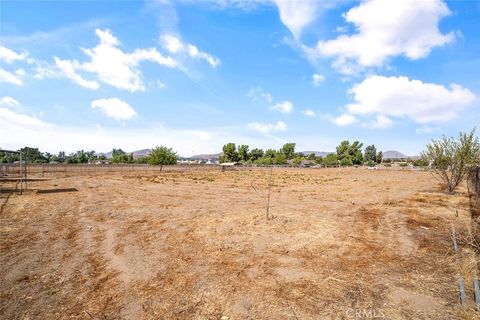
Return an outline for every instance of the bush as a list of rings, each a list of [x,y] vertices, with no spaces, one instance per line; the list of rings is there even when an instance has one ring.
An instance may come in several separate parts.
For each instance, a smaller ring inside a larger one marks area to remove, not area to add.
[[[364,164],[369,167],[374,167],[376,166],[376,162],[369,160],[371,161],[368,161]]]
[[[470,168],[480,163],[480,144],[478,138],[475,137],[475,128],[468,134],[464,133],[460,133],[457,139],[452,137],[448,138],[444,136],[438,140],[434,140],[428,145],[426,150],[422,154],[422,158],[429,163],[430,163],[435,173],[445,186],[445,191],[451,194],[461,182]]]

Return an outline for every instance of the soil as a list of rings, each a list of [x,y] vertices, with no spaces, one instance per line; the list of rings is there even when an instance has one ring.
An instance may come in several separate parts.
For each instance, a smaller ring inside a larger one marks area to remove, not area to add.
[[[459,306],[456,275],[458,262],[452,253],[451,224],[455,224],[460,234],[469,223],[468,197],[464,186],[454,196],[443,193],[431,173],[421,171],[348,169],[274,169],[270,201],[270,218],[266,218],[269,170],[165,172],[154,175],[114,175],[62,177],[28,183],[30,190],[24,195],[12,194],[3,206],[0,218],[0,319],[351,319],[360,318],[393,319],[472,319],[478,315],[472,308]],[[471,281],[478,258],[464,246],[459,235],[462,258],[474,261],[462,269],[470,302],[473,295]]]

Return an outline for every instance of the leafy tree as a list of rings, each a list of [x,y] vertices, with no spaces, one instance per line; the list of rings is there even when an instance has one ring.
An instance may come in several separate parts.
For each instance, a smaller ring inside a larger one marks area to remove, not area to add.
[[[354,141],[351,145],[348,140],[345,140],[341,142],[341,144],[336,148],[337,150],[337,155],[340,162],[343,158],[348,158],[351,160],[352,164],[362,164],[363,162],[363,157],[361,149],[363,145],[363,143],[358,142],[360,141]],[[347,159],[344,163],[349,162]]]
[[[285,155],[286,159],[291,160],[289,159],[293,159],[296,155],[295,152],[295,148],[296,144],[294,143],[285,143],[279,151],[281,153]]]
[[[297,166],[301,164],[304,159],[303,157],[295,157],[292,161],[293,164]]]
[[[349,155],[344,157],[340,160],[340,165],[343,166],[352,166],[353,164],[351,157]]]
[[[365,161],[377,162],[377,151],[375,145],[374,146],[373,144],[366,147],[364,153],[364,157]]]
[[[274,159],[273,164],[280,165],[286,164],[287,162],[287,158],[285,154],[281,152],[277,152]]]
[[[377,154],[377,163],[381,163],[383,159],[383,155],[382,151],[379,151]]]
[[[133,161],[133,155],[132,153],[128,154],[121,149],[113,149],[112,152],[112,163],[132,163]]]
[[[275,157],[277,153],[277,151],[273,149],[267,149],[265,152],[265,153],[264,157],[267,158],[275,158]]]
[[[23,148],[19,150],[23,153],[23,154],[27,163],[40,162],[45,162],[45,159],[43,155],[39,150],[38,148],[26,147]]]
[[[315,163],[319,165],[323,164],[323,160],[324,160],[323,158],[319,156],[320,157],[316,157],[315,162]]]
[[[253,149],[252,149],[249,154],[249,159],[253,161],[255,161],[263,157],[264,153],[265,152],[261,149],[257,148]]]
[[[12,163],[16,161],[19,161],[19,155],[17,154],[4,152],[0,151],[0,163]]]
[[[247,145],[241,145],[239,146],[238,147],[238,157],[239,161],[245,161],[245,162],[249,160],[249,146]]]
[[[316,160],[316,156],[315,153],[311,153],[307,158],[309,160]]]
[[[464,133],[460,133],[457,139],[452,137],[448,138],[445,136],[438,140],[434,140],[426,146],[426,150],[422,154],[422,158],[430,163],[435,173],[445,185],[445,191],[452,194],[457,186],[459,185],[471,167],[480,164],[480,144],[477,136],[475,138],[475,128],[468,134]]]
[[[333,166],[337,166],[338,164],[338,158],[337,154],[331,153],[332,154],[328,154],[324,159],[323,157],[323,164],[328,167]]]
[[[220,162],[235,162],[239,160],[238,152],[237,152],[235,143],[229,143],[225,145],[224,145],[222,149],[223,151],[223,156],[220,160],[222,161]]]
[[[148,163],[154,165],[173,165],[177,163],[178,156],[176,152],[171,148],[169,148],[162,146],[158,146],[154,148],[153,148],[149,156],[148,157]]]

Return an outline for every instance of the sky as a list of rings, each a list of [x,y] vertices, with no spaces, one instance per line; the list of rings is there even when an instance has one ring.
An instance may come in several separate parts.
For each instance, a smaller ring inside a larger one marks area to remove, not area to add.
[[[374,144],[381,150],[397,150],[410,155],[418,155],[428,142],[443,135],[453,136],[480,126],[480,1],[407,0],[401,1],[379,0],[354,1],[232,0],[157,0],[153,1],[0,1],[0,148],[13,149],[29,146],[53,153],[60,151],[93,150],[103,153],[115,148],[131,151],[163,145],[174,148],[181,156],[220,152],[223,145],[229,142],[263,148],[278,148],[286,142],[295,142],[299,151],[333,151],[342,140],[361,140],[365,145]]]

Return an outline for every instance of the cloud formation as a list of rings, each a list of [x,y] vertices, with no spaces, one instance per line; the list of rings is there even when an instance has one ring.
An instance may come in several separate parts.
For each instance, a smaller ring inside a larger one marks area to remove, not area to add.
[[[164,47],[170,54],[187,56],[194,59],[198,59],[203,60],[210,64],[214,68],[220,64],[220,59],[209,53],[201,51],[194,45],[189,43],[183,42],[179,37],[172,35],[168,34],[161,37],[161,41]]]
[[[344,107],[351,115],[381,115],[387,117],[409,118],[417,123],[444,122],[456,118],[461,111],[475,100],[475,95],[469,90],[457,84],[451,84],[448,88],[442,85],[430,83],[425,83],[419,80],[415,80],[404,77],[387,77],[375,75],[367,78],[363,81],[355,86],[349,91],[353,96],[354,102]],[[385,126],[390,122],[385,118],[377,118],[377,127]]]
[[[285,131],[287,130],[287,125],[282,121],[278,121],[275,123],[269,123],[257,122],[249,123],[248,126],[251,129],[258,132],[265,134],[276,132]]]
[[[315,59],[322,57],[334,57],[333,67],[343,74],[353,74],[367,67],[376,67],[383,66],[388,59],[397,56],[404,56],[412,60],[423,58],[429,55],[432,49],[452,42],[455,38],[454,31],[446,34],[441,33],[438,26],[441,19],[451,14],[446,4],[441,0],[422,1],[408,0],[397,1],[383,0],[367,0],[352,8],[344,14],[345,21],[355,26],[356,32],[351,35],[343,34],[332,40],[320,40],[314,49],[303,46],[309,58]]]
[[[172,68],[177,66],[177,62],[171,57],[164,56],[158,52],[156,48],[142,49],[137,49],[130,53],[126,53],[119,48],[120,42],[109,29],[102,30],[97,28],[95,32],[100,41],[96,47],[89,49],[82,48],[82,52],[90,58],[90,62],[81,63],[76,60],[63,60],[57,57],[54,58],[57,67],[62,71],[64,75],[83,87],[96,90],[99,86],[98,80],[114,87],[132,92],[139,91],[144,91],[145,87],[141,79],[141,72],[139,68],[140,62],[145,61],[154,62],[163,66]],[[86,73],[95,76],[97,79],[86,80],[80,73]]]
[[[272,110],[275,110],[285,114],[291,113],[293,111],[294,107],[292,102],[288,101],[284,101],[279,103],[278,103],[269,108]]]
[[[136,112],[129,104],[124,101],[117,98],[112,98],[108,99],[100,99],[92,101],[91,106],[92,109],[98,109],[108,117],[118,121],[128,120],[138,115]]]

